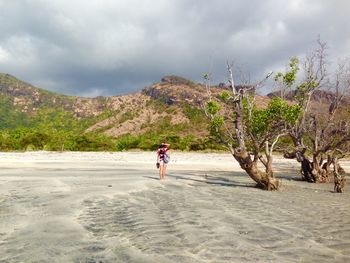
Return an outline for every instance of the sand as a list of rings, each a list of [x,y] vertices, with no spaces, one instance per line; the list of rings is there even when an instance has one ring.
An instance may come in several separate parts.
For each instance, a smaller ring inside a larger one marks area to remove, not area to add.
[[[350,262],[350,186],[348,182],[343,194],[332,193],[333,184],[310,184],[299,180],[298,165],[295,161],[275,158],[277,175],[282,181],[282,188],[276,192],[267,192],[255,188],[251,180],[242,172],[229,154],[211,154],[173,153],[165,181],[160,183],[155,165],[155,154],[146,152],[110,153],[62,153],[32,152],[28,153],[0,153],[0,262],[212,262]],[[345,170],[350,173],[350,161],[344,163]]]

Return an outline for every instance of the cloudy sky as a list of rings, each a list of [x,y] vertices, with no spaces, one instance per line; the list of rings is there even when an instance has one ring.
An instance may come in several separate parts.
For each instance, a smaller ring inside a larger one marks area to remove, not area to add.
[[[329,59],[334,62],[339,58],[350,55],[350,0],[207,0],[47,0],[0,0],[0,72],[8,73],[42,88],[70,95],[91,96],[124,94],[140,90],[146,86],[159,81],[163,75],[178,75],[200,82],[202,74],[210,71],[215,82],[224,82],[226,78],[225,66],[227,61],[232,61],[243,70],[249,73],[252,80],[261,78],[268,72],[284,69],[290,57],[297,56],[302,57],[316,46],[316,40],[318,35],[328,43]]]

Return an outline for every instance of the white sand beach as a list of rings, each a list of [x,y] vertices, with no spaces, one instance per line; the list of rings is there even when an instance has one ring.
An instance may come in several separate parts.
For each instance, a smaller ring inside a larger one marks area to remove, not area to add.
[[[282,188],[276,192],[267,192],[255,188],[251,179],[242,172],[229,154],[182,153],[173,151],[165,181],[159,182],[155,153],[145,152],[110,153],[44,152],[29,152],[25,153],[0,153],[0,262],[188,262],[227,262],[350,262],[350,188],[349,177],[343,194],[333,193],[333,184],[310,184],[300,181],[297,161],[275,158],[276,175],[282,180]],[[350,173],[350,161],[343,163],[346,173]]]

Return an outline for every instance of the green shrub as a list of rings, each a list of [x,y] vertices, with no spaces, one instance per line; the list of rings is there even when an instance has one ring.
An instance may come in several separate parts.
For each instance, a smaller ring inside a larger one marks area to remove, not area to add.
[[[140,143],[140,138],[136,136],[129,135],[126,135],[119,137],[116,142],[116,150],[119,151],[124,151],[126,150],[138,148]]]
[[[207,122],[205,115],[202,110],[199,109],[192,106],[187,103],[184,103],[182,106],[183,111],[185,115],[191,122],[191,123],[196,124],[200,123]]]

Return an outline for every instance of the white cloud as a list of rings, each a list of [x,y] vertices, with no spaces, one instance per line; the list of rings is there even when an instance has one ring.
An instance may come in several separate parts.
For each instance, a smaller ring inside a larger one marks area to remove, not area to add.
[[[2,47],[0,45],[0,63],[5,63],[10,60],[10,53]]]

